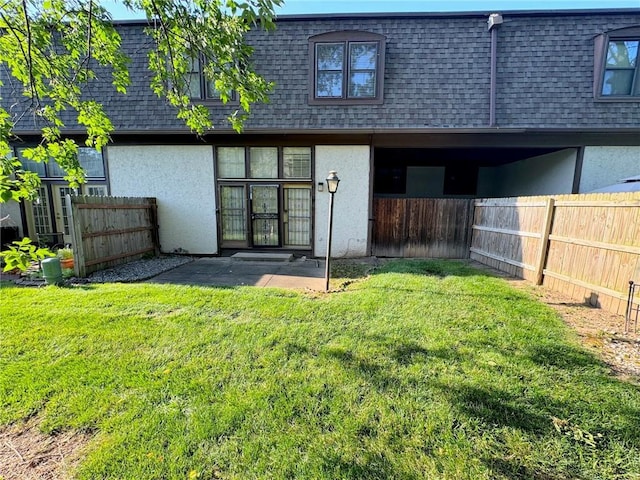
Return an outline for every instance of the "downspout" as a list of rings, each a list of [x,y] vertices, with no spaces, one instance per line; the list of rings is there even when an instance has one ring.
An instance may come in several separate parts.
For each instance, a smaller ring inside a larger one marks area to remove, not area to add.
[[[503,18],[501,14],[494,13],[494,14],[489,15],[488,24],[488,28],[491,34],[490,68],[490,94],[489,117],[489,127],[496,127],[496,87],[497,65],[497,32],[498,34],[497,26],[503,23]]]

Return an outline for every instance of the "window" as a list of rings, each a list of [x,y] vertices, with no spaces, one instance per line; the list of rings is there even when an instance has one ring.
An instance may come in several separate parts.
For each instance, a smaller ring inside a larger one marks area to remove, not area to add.
[[[78,156],[80,164],[84,169],[87,178],[105,178],[105,170],[103,158],[101,153],[92,148],[84,147],[79,147],[78,152]],[[47,163],[38,162],[24,158],[23,154],[24,148],[18,148],[16,153],[23,166],[26,171],[30,171],[36,173],[42,178],[60,178],[66,175],[63,169],[58,165],[54,159],[50,158]]]
[[[618,100],[623,99],[640,100],[640,27],[631,27],[610,32],[606,35],[599,36],[596,40],[596,73],[595,78],[602,83],[596,85],[596,96],[601,99]]]
[[[383,102],[384,54],[385,38],[381,35],[364,32],[351,32],[345,31],[328,33],[315,36],[310,38],[310,56],[312,64],[310,66],[309,99],[311,104],[337,103],[342,104],[373,103],[378,104]]]
[[[283,147],[283,177],[288,179],[299,178],[311,178],[311,155],[310,148],[306,147]]]
[[[285,147],[281,148],[275,147],[218,147],[217,152],[217,174],[219,179],[275,179],[279,178],[307,180],[311,178],[311,149],[307,147]]]
[[[274,147],[252,147],[249,149],[250,171],[250,178],[278,178],[278,149]]]
[[[214,82],[205,78],[204,73],[205,60],[202,58],[197,59],[190,59],[187,72],[187,79],[189,91],[190,99],[197,100],[220,101],[220,93],[215,87]],[[233,100],[233,94],[229,95],[231,100]]]
[[[640,42],[637,40],[612,40],[608,42],[602,90],[602,95],[616,95],[635,96],[640,95],[640,82],[638,82],[638,46]]]
[[[105,185],[88,185],[82,189],[84,190],[86,195],[93,196],[106,196],[107,194],[107,186]]]

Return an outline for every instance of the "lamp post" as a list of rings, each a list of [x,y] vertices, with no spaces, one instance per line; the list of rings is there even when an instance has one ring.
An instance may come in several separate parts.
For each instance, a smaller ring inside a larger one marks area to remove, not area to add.
[[[329,207],[328,226],[327,251],[325,266],[325,292],[329,291],[330,267],[331,250],[332,236],[332,228],[333,208],[334,194],[336,193],[340,180],[337,175],[337,171],[330,171],[328,177],[326,178],[327,188],[330,195]]]

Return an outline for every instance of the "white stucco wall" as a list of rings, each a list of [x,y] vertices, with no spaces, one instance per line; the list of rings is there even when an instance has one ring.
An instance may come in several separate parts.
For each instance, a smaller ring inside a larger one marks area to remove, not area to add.
[[[317,192],[317,184],[324,181],[330,170],[336,170],[341,182],[334,198],[334,212],[332,244],[332,257],[361,257],[367,255],[369,223],[370,173],[370,162],[371,154],[369,145],[349,146],[322,146],[315,147],[315,184],[316,188],[315,207],[315,225],[314,256],[326,257],[327,226],[328,220],[329,194],[325,185],[323,192]]]
[[[0,203],[0,219],[1,220],[0,226],[5,227],[18,227],[20,236],[24,235],[22,227],[22,218],[19,203],[14,201],[10,201],[5,203]]]
[[[580,193],[587,193],[593,190],[617,183],[622,179],[640,174],[640,146],[593,146],[584,148],[583,165],[579,189]]]
[[[129,196],[156,197],[158,205],[159,234],[162,252],[171,252],[177,249],[183,249],[192,254],[218,254],[218,247],[216,223],[215,187],[212,146],[163,146],[109,146],[107,152],[107,157],[111,194],[115,196]]]
[[[535,195],[566,194],[572,191],[577,153],[577,149],[569,148],[560,151],[538,156],[497,167],[479,169],[478,184],[478,197],[501,197]]]

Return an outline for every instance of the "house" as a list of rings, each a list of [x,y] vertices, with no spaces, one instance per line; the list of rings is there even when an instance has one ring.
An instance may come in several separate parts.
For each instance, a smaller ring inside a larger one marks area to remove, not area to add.
[[[175,116],[174,110],[150,91],[144,46],[147,41],[142,21],[117,24],[131,62],[132,85],[126,97],[106,94],[101,98],[117,130],[102,156],[86,149],[81,155],[89,177],[82,194],[157,197],[161,245],[164,252],[181,251],[206,255],[241,249],[282,249],[321,257],[325,251],[328,195],[324,182],[329,170],[336,170],[341,181],[335,200],[333,251],[336,256],[365,256],[371,252],[373,197],[434,197],[463,198],[589,192],[640,172],[640,9],[575,11],[430,14],[367,14],[280,16],[276,32],[249,32],[257,71],[276,84],[269,104],[255,106],[242,134],[235,134],[225,120],[232,108],[208,97],[204,81],[193,85],[194,96],[211,109],[217,128],[203,138],[196,138]],[[68,232],[64,195],[69,192],[56,165],[24,164],[40,173],[44,181],[37,203],[3,206],[22,234]],[[39,140],[39,128],[26,116],[17,126],[23,143],[15,144],[16,151]],[[72,125],[66,134],[77,135]]]

